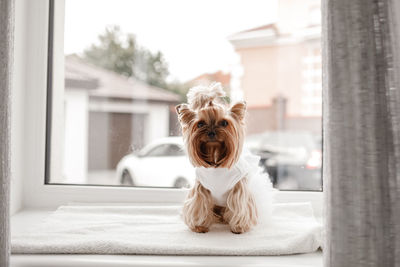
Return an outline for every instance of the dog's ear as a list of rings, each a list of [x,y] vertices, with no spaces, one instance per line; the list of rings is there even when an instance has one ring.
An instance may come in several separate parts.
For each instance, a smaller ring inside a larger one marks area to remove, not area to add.
[[[238,119],[240,121],[242,121],[244,119],[246,111],[246,104],[243,100],[243,102],[239,102],[235,104],[231,107],[231,111],[232,115]]]
[[[175,107],[176,111],[178,115],[179,122],[183,125],[186,125],[190,123],[195,117],[195,112],[191,110],[187,104],[180,104]]]

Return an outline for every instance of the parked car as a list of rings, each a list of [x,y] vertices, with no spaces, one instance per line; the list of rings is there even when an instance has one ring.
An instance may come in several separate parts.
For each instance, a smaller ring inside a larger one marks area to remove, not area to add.
[[[185,153],[182,137],[167,137],[155,141],[146,146],[137,153],[127,155],[121,159],[117,166],[117,177],[122,185],[133,186],[145,186],[187,188],[194,184],[195,177],[195,173],[194,169]]]
[[[320,191],[322,188],[321,163],[322,158],[320,138],[308,132],[286,131],[277,131],[273,132],[266,132],[259,134],[248,136],[245,144],[248,149],[261,157],[260,164],[269,175],[272,182],[276,188],[290,190],[315,190]]]

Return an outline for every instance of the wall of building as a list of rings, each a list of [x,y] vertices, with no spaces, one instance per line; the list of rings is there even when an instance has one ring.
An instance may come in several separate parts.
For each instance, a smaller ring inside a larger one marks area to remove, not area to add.
[[[297,44],[289,44],[277,46],[269,46],[248,48],[238,49],[237,52],[240,56],[244,71],[241,82],[241,86],[244,92],[244,97],[249,108],[256,108],[260,107],[271,106],[273,98],[280,96],[287,99],[287,114],[290,116],[299,116],[301,108],[301,98],[303,78],[302,73],[303,66],[302,60],[306,53],[304,44],[299,43]]]
[[[262,107],[256,108],[248,108],[247,112],[246,123],[246,132],[248,135],[261,133],[268,131],[307,131],[312,133],[316,135],[321,135],[322,123],[321,117],[303,117],[305,116],[297,117],[293,117],[287,116],[286,111],[286,99],[282,98],[274,98],[271,106]]]
[[[88,94],[86,90],[74,90],[70,89],[65,91],[64,100],[64,137],[63,160],[63,173],[62,182],[67,183],[83,183],[86,181],[87,171],[87,165],[88,131]]]
[[[169,136],[169,106],[166,104],[149,104],[148,121],[148,130],[146,136],[145,134],[146,140],[146,144],[152,141],[160,138]]]
[[[260,108],[250,108],[247,110],[246,125],[246,134],[248,135],[260,133],[267,131],[272,131],[276,129],[276,126],[275,113],[271,107],[270,105],[270,107]]]

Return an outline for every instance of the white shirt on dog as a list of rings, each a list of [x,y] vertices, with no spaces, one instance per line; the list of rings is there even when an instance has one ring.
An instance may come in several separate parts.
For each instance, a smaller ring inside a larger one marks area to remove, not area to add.
[[[226,204],[228,193],[241,179],[247,176],[251,170],[251,166],[250,165],[242,155],[234,166],[230,168],[214,168],[196,167],[196,178],[204,187],[210,191],[214,201],[216,205],[221,206],[226,206]]]

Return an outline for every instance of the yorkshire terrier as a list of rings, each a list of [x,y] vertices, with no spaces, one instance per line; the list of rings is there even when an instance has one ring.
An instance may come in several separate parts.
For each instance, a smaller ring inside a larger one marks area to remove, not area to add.
[[[248,231],[258,223],[261,213],[268,213],[267,209],[260,207],[271,201],[263,197],[258,201],[260,195],[269,195],[268,191],[271,187],[268,177],[260,171],[258,166],[259,158],[247,152],[242,152],[245,132],[246,103],[240,102],[230,105],[224,99],[225,93],[219,83],[214,83],[208,87],[198,86],[190,89],[188,95],[188,104],[181,104],[176,107],[178,118],[182,128],[183,137],[190,160],[196,169],[196,183],[189,193],[183,207],[183,220],[193,232],[204,233],[208,232],[211,225],[216,222],[229,224],[231,231],[238,234]]]

